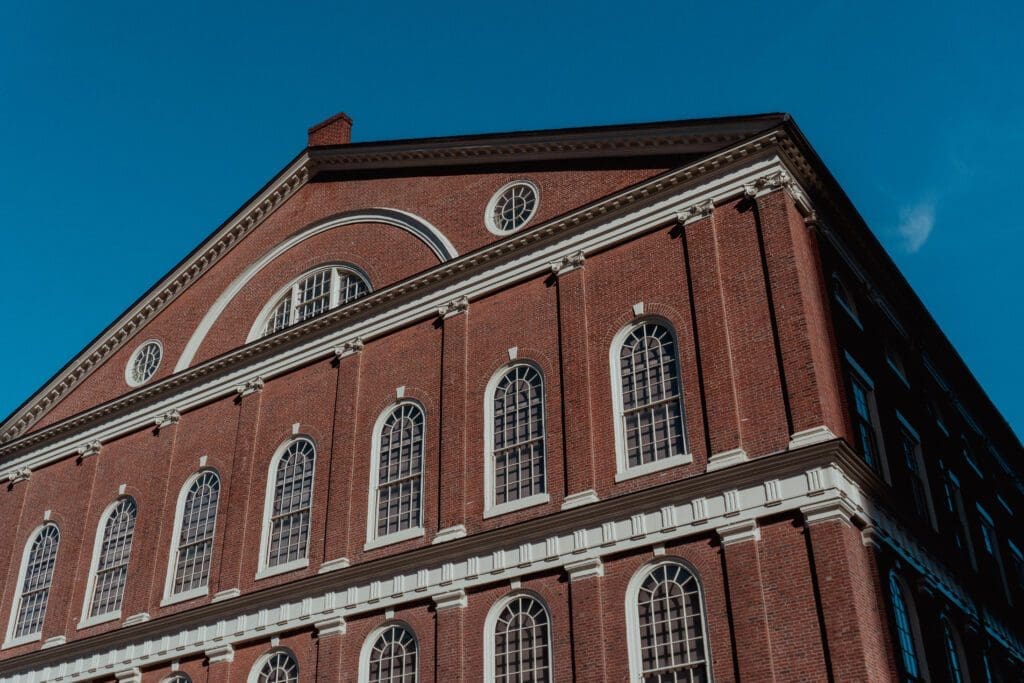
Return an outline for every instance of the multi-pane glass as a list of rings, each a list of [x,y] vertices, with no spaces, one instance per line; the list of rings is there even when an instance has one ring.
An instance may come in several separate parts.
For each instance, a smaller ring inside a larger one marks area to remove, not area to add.
[[[132,385],[139,385],[149,380],[155,373],[160,363],[162,353],[160,344],[154,341],[146,343],[134,354],[129,372]]]
[[[270,533],[266,565],[271,567],[306,558],[309,540],[315,458],[315,447],[309,439],[300,438],[291,442],[278,460],[274,481],[270,523]]]
[[[103,534],[93,587],[93,591],[89,615],[95,617],[120,611],[122,603],[136,522],[137,508],[135,501],[131,498],[123,498],[117,502],[108,514],[103,527]]]
[[[322,314],[330,309],[341,306],[367,294],[370,290],[367,282],[361,276],[349,269],[333,266],[319,269],[309,274],[289,289],[274,306],[264,329],[264,334],[268,335],[290,326]]]
[[[634,467],[685,453],[686,449],[683,415],[682,389],[673,334],[665,325],[653,322],[646,322],[639,325],[628,334],[622,344],[619,355],[622,398],[622,418],[628,467]]]
[[[298,663],[292,655],[286,652],[276,652],[268,657],[263,664],[256,679],[257,683],[299,683],[299,670]]]
[[[921,674],[909,614],[902,587],[895,573],[891,573],[889,583],[898,640],[904,672],[908,678],[913,680]]]
[[[853,408],[854,426],[857,445],[866,464],[878,472],[879,465],[874,424],[872,416],[871,397],[872,389],[865,384],[855,373],[850,373],[850,380]]]
[[[550,638],[548,613],[538,600],[526,596],[513,598],[502,610],[495,624],[494,641],[494,682],[499,683],[546,683],[551,680],[550,661]]]
[[[53,524],[46,524],[36,535],[32,541],[26,561],[17,610],[17,617],[12,636],[17,639],[41,633],[53,577],[60,535],[57,526]]]
[[[924,474],[921,467],[919,450],[920,444],[916,437],[903,428],[900,432],[901,449],[905,466],[910,477],[912,500],[917,514],[925,519],[929,519],[927,496]]]
[[[172,594],[177,594],[206,587],[208,583],[213,551],[213,540],[217,516],[220,486],[219,476],[212,472],[205,472],[196,477],[190,486],[184,502],[179,533]]]
[[[388,627],[378,636],[370,652],[368,677],[369,683],[416,683],[418,679],[417,659],[418,649],[416,639],[407,628],[395,625]]]
[[[545,441],[543,381],[539,371],[527,364],[511,367],[502,377],[495,388],[493,400],[493,439],[494,502],[499,505],[545,492]]]
[[[666,563],[653,568],[642,583],[637,598],[641,670],[643,681],[653,683],[702,683],[709,679],[703,608],[699,585],[692,573],[680,564]]]
[[[377,537],[405,530],[419,527],[421,523],[423,451],[424,447],[424,413],[420,407],[411,403],[403,403],[393,408],[384,422],[380,435],[377,480]]]
[[[163,683],[192,683],[191,679],[187,674],[178,673],[166,679],[164,679]]]
[[[959,651],[954,633],[951,625],[948,620],[943,619],[943,635],[945,654],[947,669],[951,683],[963,683],[963,671],[960,660]]]
[[[504,232],[508,232],[518,229],[528,222],[536,209],[538,197],[536,189],[528,183],[517,183],[506,188],[495,202],[491,218],[495,228]]]

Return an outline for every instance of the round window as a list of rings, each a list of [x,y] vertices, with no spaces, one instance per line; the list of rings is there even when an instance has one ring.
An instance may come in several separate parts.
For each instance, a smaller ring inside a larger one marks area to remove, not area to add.
[[[133,387],[141,385],[153,377],[159,366],[162,356],[162,346],[157,340],[150,340],[138,347],[132,356],[126,368],[125,378],[128,384]]]
[[[489,230],[497,234],[507,234],[520,228],[530,221],[535,214],[539,203],[539,190],[533,183],[526,181],[515,181],[500,188],[491,199],[486,210],[485,220]]]

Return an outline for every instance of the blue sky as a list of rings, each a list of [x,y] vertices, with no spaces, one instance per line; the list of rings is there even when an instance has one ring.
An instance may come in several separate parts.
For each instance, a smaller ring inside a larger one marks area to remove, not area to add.
[[[1018,264],[1024,245],[1019,206],[1023,186],[1016,164],[1024,154],[1022,79],[1024,10],[1020,4],[827,2],[662,2],[360,3],[21,3],[5,0],[0,3],[0,226],[6,247],[0,254],[0,289],[8,333],[0,337],[0,414],[7,415],[303,148],[306,127],[340,110],[354,117],[356,141],[779,111],[791,112],[1018,435],[1024,431],[1022,276]]]

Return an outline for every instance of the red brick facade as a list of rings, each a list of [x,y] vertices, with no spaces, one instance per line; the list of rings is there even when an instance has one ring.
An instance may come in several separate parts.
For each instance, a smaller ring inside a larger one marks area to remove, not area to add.
[[[1018,443],[787,117],[768,117],[578,131],[349,145],[347,116],[310,129],[310,148],[243,211],[260,214],[230,246],[231,221],[180,267],[202,273],[172,298],[125,314],[149,316],[144,324],[35,414],[31,405],[1,426],[0,473],[10,472],[0,502],[0,620],[6,635],[0,666],[3,680],[166,680],[177,671],[195,681],[248,681],[270,652],[290,652],[302,681],[366,680],[367,638],[393,623],[416,635],[418,681],[479,681],[489,669],[491,607],[510,595],[533,595],[547,609],[549,681],[640,680],[637,585],[652,567],[678,562],[699,584],[707,675],[715,681],[891,681],[908,674],[890,588],[891,571],[908,587],[916,654],[931,680],[946,680],[950,668],[940,618],[954,631],[961,670],[976,682],[1022,676],[1020,546],[1012,511],[1022,508]],[[616,340],[636,321],[657,321],[675,334],[687,454],[638,476],[619,454]],[[485,470],[488,385],[511,362],[529,362],[543,377],[545,500],[492,515]],[[424,410],[421,535],[375,544],[370,491],[381,415],[402,400]],[[316,444],[307,545],[301,561],[284,573],[265,567],[268,481],[281,448],[299,435]],[[206,591],[188,600],[167,599],[181,488],[200,470],[216,471],[221,487]],[[277,291],[303,273],[326,263],[353,264],[368,275],[373,294],[261,340],[249,333]],[[86,620],[97,531],[111,502],[130,495],[138,509],[120,611],[110,619]],[[43,523],[59,526],[60,543],[41,632],[17,638],[13,630],[25,593],[23,552]],[[539,209],[526,226],[504,238],[484,228],[484,210],[495,191],[519,178],[539,187]],[[864,463],[850,383],[851,359],[873,387],[872,411],[887,466],[876,474]],[[898,433],[910,422],[919,438],[933,523],[914,513]],[[137,390],[125,385],[125,366],[145,339],[159,339],[164,353],[156,374]],[[854,317],[837,303],[834,275],[859,297]],[[948,471],[960,482],[963,514],[945,507]],[[967,528],[973,560],[951,546],[953,529]],[[897,348],[906,378],[895,383],[884,350]],[[303,181],[280,201],[272,192],[293,173]],[[991,517],[990,554],[980,533],[978,513]],[[439,253],[430,231],[443,235],[452,253]],[[961,433],[976,447],[963,460]]]

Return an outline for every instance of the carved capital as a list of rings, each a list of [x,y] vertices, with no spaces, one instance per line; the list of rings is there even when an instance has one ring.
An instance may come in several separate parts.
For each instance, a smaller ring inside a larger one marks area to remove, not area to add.
[[[206,655],[209,664],[223,663],[233,662],[234,658],[234,650],[231,644],[223,643],[214,646],[206,650],[204,654]]]
[[[437,309],[438,316],[445,319],[467,312],[469,309],[469,301],[467,296],[461,296],[451,301]]]
[[[156,417],[153,423],[155,428],[159,430],[172,425],[176,425],[180,420],[181,416],[179,410],[173,409]]]
[[[31,469],[24,467],[9,472],[6,476],[7,480],[12,484],[18,483],[24,481],[28,481],[31,477]]]
[[[433,596],[435,607],[438,612],[450,609],[464,609],[468,604],[468,600],[466,592],[462,589],[453,591]]]
[[[92,441],[82,445],[76,450],[79,460],[84,460],[90,457],[98,455],[101,452],[102,446],[101,442],[97,440]]]
[[[314,623],[314,627],[317,633],[318,637],[323,637],[334,634],[344,634],[347,630],[346,620],[340,616],[332,616]]]
[[[749,541],[759,541],[761,538],[760,529],[755,520],[750,519],[738,522],[718,528],[717,532],[723,546]]]
[[[585,259],[585,255],[583,251],[578,251],[550,263],[551,272],[556,276],[560,276],[579,268],[583,267]]]
[[[685,225],[700,220],[709,216],[713,213],[714,207],[714,202],[712,198],[702,202],[698,202],[684,209],[676,214],[677,221],[681,225]]]
[[[344,342],[333,350],[336,357],[340,357],[346,355],[355,354],[361,352],[365,346],[364,341],[359,337],[355,338]]]
[[[265,382],[262,377],[257,376],[244,382],[243,384],[236,386],[236,392],[240,397],[244,397],[254,393],[262,391],[265,385]]]

